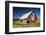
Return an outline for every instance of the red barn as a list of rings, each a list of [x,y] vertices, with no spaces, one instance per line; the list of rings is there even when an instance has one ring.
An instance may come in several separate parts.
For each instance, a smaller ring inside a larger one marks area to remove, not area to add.
[[[30,21],[35,22],[37,20],[37,16],[35,14],[33,10],[32,13],[28,16],[27,20]]]

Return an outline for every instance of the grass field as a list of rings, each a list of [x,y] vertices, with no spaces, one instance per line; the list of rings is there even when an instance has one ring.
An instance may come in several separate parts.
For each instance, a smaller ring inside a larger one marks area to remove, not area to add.
[[[40,27],[40,21],[38,20],[35,22],[31,22],[27,23],[27,20],[20,20],[18,19],[16,20],[17,19],[13,20],[13,28],[17,28],[26,27]]]

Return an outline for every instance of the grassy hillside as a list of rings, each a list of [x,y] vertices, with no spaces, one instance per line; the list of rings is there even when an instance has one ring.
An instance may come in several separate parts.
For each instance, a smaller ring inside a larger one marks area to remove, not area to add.
[[[40,27],[40,20],[39,19],[35,22],[31,22],[27,23],[27,20],[25,20],[13,19],[13,28],[17,28],[26,27]]]

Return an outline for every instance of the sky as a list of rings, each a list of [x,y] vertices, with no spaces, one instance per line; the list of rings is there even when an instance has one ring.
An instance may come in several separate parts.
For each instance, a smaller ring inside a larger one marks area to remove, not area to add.
[[[13,19],[18,19],[23,15],[30,12],[30,11],[34,10],[34,12],[36,16],[40,16],[40,8],[35,8],[23,7],[13,7]]]

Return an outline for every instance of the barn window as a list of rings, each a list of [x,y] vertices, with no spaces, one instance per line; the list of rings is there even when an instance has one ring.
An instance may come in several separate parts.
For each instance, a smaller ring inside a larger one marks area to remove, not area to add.
[[[29,21],[26,22],[29,23]]]

